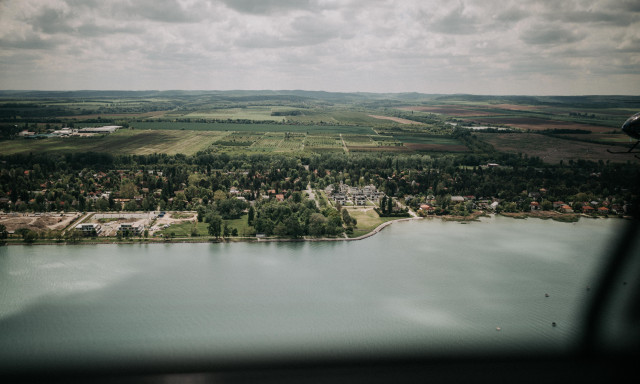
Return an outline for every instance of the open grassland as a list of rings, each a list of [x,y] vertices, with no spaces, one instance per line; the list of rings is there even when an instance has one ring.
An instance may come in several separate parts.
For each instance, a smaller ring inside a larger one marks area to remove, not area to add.
[[[634,157],[627,154],[612,154],[607,152],[607,149],[612,149],[620,150],[621,147],[614,147],[608,145],[563,139],[559,137],[529,133],[508,133],[500,134],[478,133],[479,137],[490,144],[496,149],[503,152],[518,153],[540,157],[544,162],[551,163],[559,163],[561,160],[565,162],[582,159],[584,160],[599,161],[599,160],[616,162],[637,161]]]

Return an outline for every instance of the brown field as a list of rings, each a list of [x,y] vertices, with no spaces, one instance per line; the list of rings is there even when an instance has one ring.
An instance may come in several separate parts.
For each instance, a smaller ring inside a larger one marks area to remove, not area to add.
[[[74,213],[61,214],[53,213],[47,213],[45,214],[12,214],[0,216],[0,223],[6,226],[7,231],[14,231],[20,228],[27,228],[38,232],[42,232],[48,230],[61,230],[68,226],[74,220],[81,215]]]
[[[415,121],[412,120],[395,117],[382,116],[376,115],[367,115],[369,116],[378,119],[389,120],[402,124],[422,124],[422,123]]]
[[[565,137],[570,139],[583,140],[587,140],[593,142],[600,142],[604,144],[611,143],[616,143],[626,145],[631,145],[634,141],[624,134],[590,134],[586,135],[580,134],[562,134],[557,137]]]
[[[406,152],[411,149],[401,146],[348,146],[349,151],[364,152]]]
[[[606,127],[575,123],[544,119],[521,117],[515,117],[513,118],[502,118],[498,119],[486,118],[474,119],[477,123],[486,124],[503,124],[526,130],[568,129],[575,129],[588,130],[595,133],[602,133],[609,132],[613,129],[610,127]]]
[[[403,145],[412,151],[423,151],[446,152],[466,152],[470,149],[463,145],[455,145],[433,144],[411,143],[404,143]]]
[[[514,133],[497,134],[483,133],[475,133],[480,139],[492,145],[496,150],[505,152],[516,153],[522,153],[530,156],[536,156],[541,158],[545,162],[554,164],[563,161],[584,159],[583,160],[597,161],[599,160],[615,162],[624,162],[629,161],[640,162],[640,160],[626,154],[613,154],[606,152],[613,147],[607,145],[567,140],[555,137],[531,133],[524,133],[520,134]],[[615,146],[614,149],[618,150],[622,147]]]

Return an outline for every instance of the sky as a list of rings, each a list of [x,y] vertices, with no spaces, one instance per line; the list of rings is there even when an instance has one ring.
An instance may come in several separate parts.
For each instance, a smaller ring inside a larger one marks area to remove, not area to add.
[[[0,0],[0,89],[63,90],[232,90],[295,89],[343,92],[397,92],[495,94],[523,95],[640,94],[640,0],[464,0],[434,1],[426,0],[107,0]]]

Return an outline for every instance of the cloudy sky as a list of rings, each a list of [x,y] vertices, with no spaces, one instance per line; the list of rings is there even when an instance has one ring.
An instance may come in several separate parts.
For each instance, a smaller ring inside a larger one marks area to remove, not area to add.
[[[0,89],[31,89],[54,90],[84,89],[155,90],[178,89],[222,90],[235,89],[294,89],[340,91],[563,95],[584,94],[640,94],[640,0],[467,0],[433,1],[415,0],[5,0],[0,0]]]

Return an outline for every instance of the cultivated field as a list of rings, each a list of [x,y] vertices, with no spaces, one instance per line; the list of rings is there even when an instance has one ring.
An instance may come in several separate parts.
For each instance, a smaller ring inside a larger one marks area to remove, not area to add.
[[[582,160],[600,161],[625,162],[634,159],[627,154],[613,154],[606,152],[613,146],[571,140],[567,140],[555,137],[530,133],[513,133],[497,134],[479,133],[478,136],[483,140],[493,145],[495,149],[506,152],[523,154],[540,157],[544,162],[551,163],[558,163],[562,160],[567,163],[570,160]],[[619,150],[620,147],[614,147]]]
[[[207,148],[222,137],[227,135],[227,132],[166,131],[120,130],[111,135],[92,137],[78,137],[35,139],[21,139],[0,141],[0,153],[7,154],[49,152],[104,152],[118,154],[145,154],[160,153],[175,154],[179,153],[188,154],[194,154],[199,151]]]
[[[473,135],[491,144],[497,151],[520,152],[541,157],[552,163],[561,159],[598,159],[627,162],[623,157],[605,153],[609,146],[620,151],[629,139],[619,131],[621,124],[640,108],[640,98],[632,96],[504,96],[393,94],[346,94],[299,91],[230,91],[226,92],[152,91],[131,92],[107,91],[48,92],[44,91],[0,92],[0,133],[7,132],[0,141],[0,153],[4,155],[50,152],[98,152],[118,154],[194,154],[200,151],[239,153],[331,153],[390,152],[402,154],[421,153],[460,153],[490,149],[477,144],[471,150],[454,130],[461,127],[499,128],[532,133],[540,132],[546,135],[507,135],[503,132],[486,132],[474,131]],[[77,127],[120,125],[126,128],[108,136],[30,139],[22,139],[17,133],[24,129],[43,134],[68,126]]]

